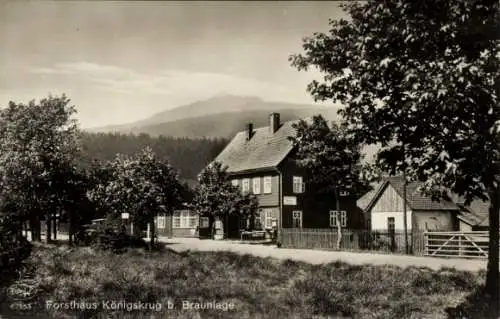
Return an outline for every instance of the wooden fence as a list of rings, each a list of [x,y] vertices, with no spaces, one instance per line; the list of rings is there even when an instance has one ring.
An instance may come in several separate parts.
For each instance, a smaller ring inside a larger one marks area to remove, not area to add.
[[[404,231],[398,230],[394,232],[390,232],[386,230],[377,231],[367,230],[342,230],[342,238],[340,248],[343,251],[373,251],[389,253],[405,253],[405,248]],[[336,229],[315,229],[283,228],[281,235],[281,244],[283,248],[313,249],[328,250],[337,250],[337,242],[338,234]],[[408,231],[408,243],[411,254],[418,255],[423,255],[425,246],[424,243],[424,232]]]
[[[424,232],[425,242],[425,256],[471,258],[488,258],[488,250],[489,236],[487,231],[481,231],[461,232],[456,231],[452,232]]]

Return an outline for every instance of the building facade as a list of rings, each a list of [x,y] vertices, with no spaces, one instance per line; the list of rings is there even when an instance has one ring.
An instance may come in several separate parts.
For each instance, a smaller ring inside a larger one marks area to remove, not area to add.
[[[200,219],[202,223],[204,219],[199,217],[197,213],[191,210],[187,209],[181,209],[179,210],[175,210],[172,215],[163,214],[159,214],[155,217],[155,221],[156,233],[158,236],[169,237],[198,237],[199,233],[198,232],[200,223]]]
[[[298,121],[280,122],[280,115],[276,113],[270,113],[268,126],[254,129],[252,124],[247,124],[244,131],[237,133],[228,145],[214,160],[226,167],[234,186],[238,186],[242,192],[255,194],[259,203],[257,218],[253,223],[247,220],[227,221],[232,227],[226,227],[225,233],[230,237],[238,236],[238,230],[252,228],[265,230],[269,236],[274,229],[280,230],[284,228],[321,228],[336,227],[336,215],[338,215],[343,228],[360,228],[364,226],[362,213],[356,205],[356,201],[348,193],[340,197],[340,208],[338,212],[334,210],[335,197],[319,199],[313,189],[308,189],[308,172],[296,164],[294,146],[288,137],[295,136],[296,132],[292,125]]]
[[[407,186],[406,201],[407,227],[408,231],[484,231],[488,229],[489,223],[488,213],[489,201],[475,200],[466,205],[465,200],[459,196],[450,193],[449,200],[435,201],[420,192],[418,188],[423,184],[419,182],[409,182]],[[404,210],[403,179],[399,176],[394,176],[386,179],[374,187],[374,189],[366,194],[357,201],[358,207],[364,211],[366,222],[371,230],[387,230],[391,228],[397,230],[404,230]]]
[[[420,183],[416,182],[407,183],[406,202],[407,229],[409,232],[414,231],[455,231],[459,229],[459,218],[460,209],[455,203],[450,200],[433,201],[431,198],[422,194],[419,189]],[[374,190],[370,192],[358,200],[358,206],[364,210],[367,221],[372,231],[383,230],[381,231],[394,230],[399,231],[404,230],[404,208],[403,181],[402,177],[397,176],[387,178],[384,182],[376,186]]]

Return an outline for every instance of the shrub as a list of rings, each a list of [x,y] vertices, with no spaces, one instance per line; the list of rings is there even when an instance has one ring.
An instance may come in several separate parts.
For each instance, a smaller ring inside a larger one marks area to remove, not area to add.
[[[0,268],[2,269],[13,268],[17,267],[20,263],[30,255],[32,248],[32,244],[24,237],[20,237],[15,240],[7,242],[3,240],[0,245]]]
[[[118,223],[107,220],[101,224],[91,225],[77,234],[76,239],[77,245],[88,245],[100,250],[110,250],[117,253],[122,253],[128,248],[145,248],[149,246],[146,243],[140,236],[127,234],[123,227],[118,226]]]

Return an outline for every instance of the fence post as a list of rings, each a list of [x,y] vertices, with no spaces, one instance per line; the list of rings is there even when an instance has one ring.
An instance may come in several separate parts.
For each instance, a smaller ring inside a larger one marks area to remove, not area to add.
[[[459,233],[458,239],[459,239],[458,243],[459,249],[459,256],[462,256],[462,242],[461,237],[462,237]]]
[[[429,248],[428,244],[429,244],[428,232],[424,232],[424,251],[425,255],[428,255],[429,253]]]
[[[323,249],[329,249],[328,240],[328,232],[324,231],[326,232],[323,232],[323,238],[324,240],[322,244],[321,244]]]

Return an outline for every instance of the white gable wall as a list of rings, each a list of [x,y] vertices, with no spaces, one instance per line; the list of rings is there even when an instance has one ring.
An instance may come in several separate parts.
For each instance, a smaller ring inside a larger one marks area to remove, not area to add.
[[[395,226],[396,230],[404,230],[404,226],[403,199],[389,183],[371,210],[371,230],[384,230],[388,228],[388,218],[393,217],[395,220]],[[412,213],[407,204],[407,229],[411,231],[412,225]]]
[[[395,227],[396,231],[399,230],[404,230],[404,215],[402,211],[400,212],[381,212],[372,214],[371,227],[372,230],[388,230],[388,218],[393,217],[395,221]],[[412,229],[412,212],[407,210],[407,229],[410,230]]]

